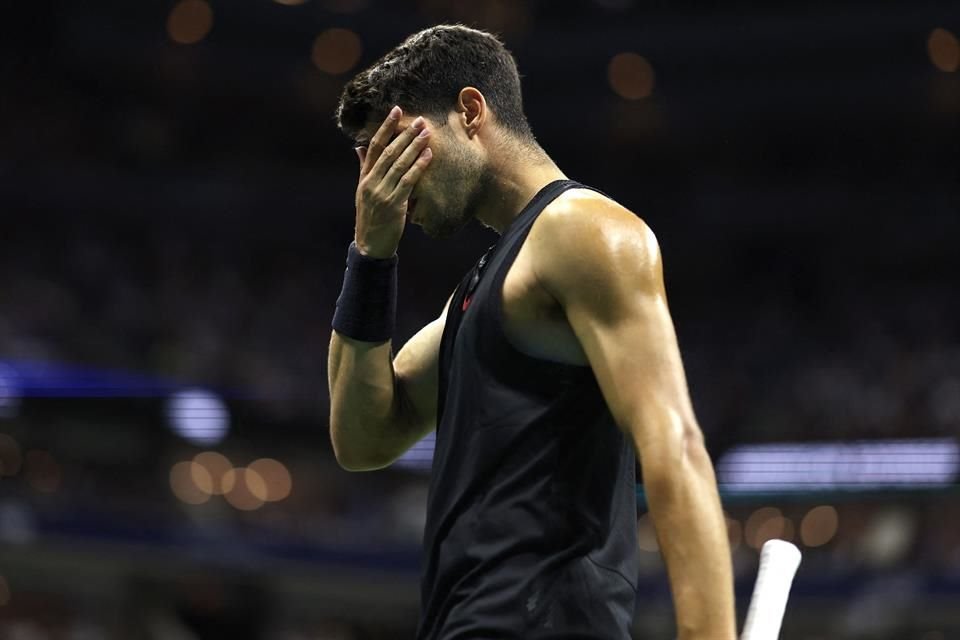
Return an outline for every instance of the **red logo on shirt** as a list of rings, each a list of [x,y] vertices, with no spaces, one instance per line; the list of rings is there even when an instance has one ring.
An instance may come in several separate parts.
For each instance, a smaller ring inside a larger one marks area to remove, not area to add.
[[[470,304],[472,300],[472,296],[466,296],[462,304],[462,311],[466,311],[470,305]]]

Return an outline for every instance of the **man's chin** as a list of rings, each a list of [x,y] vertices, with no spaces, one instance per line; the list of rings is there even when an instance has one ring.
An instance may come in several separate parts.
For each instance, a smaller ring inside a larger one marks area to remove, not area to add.
[[[442,240],[450,237],[457,233],[464,225],[448,220],[439,221],[427,219],[418,219],[411,221],[416,225],[420,226],[424,233],[432,239]]]
[[[425,235],[434,240],[441,240],[449,236],[451,234],[445,232],[444,228],[438,228],[428,224],[419,223]]]

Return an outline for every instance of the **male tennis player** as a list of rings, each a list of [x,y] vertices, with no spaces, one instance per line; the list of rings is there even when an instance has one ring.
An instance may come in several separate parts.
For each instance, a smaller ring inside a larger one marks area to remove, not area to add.
[[[356,140],[361,167],[357,191],[355,241],[349,248],[343,289],[336,307],[329,357],[332,443],[339,463],[348,470],[383,469],[431,430],[438,430],[426,522],[418,639],[627,639],[634,612],[638,569],[634,470],[639,455],[649,507],[669,574],[681,640],[733,640],[736,635],[730,552],[713,470],[692,408],[666,298],[656,237],[640,218],[604,195],[567,179],[535,140],[522,110],[520,82],[514,58],[494,35],[461,26],[435,26],[412,36],[346,85],[338,111],[339,126]],[[408,219],[438,237],[449,235],[473,218],[501,233],[498,242],[461,281],[439,318],[422,329],[394,356],[391,345],[396,304],[397,248]]]

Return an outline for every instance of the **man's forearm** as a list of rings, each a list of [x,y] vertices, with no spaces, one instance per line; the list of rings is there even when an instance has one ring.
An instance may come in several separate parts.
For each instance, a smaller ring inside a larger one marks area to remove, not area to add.
[[[647,500],[669,576],[675,605],[679,640],[735,640],[736,633],[731,556],[725,520],[720,503],[713,467],[700,438],[690,438],[680,454],[672,455],[667,451],[648,451],[641,454]]]
[[[395,393],[394,374],[392,362],[392,348],[390,343],[374,344],[352,340],[333,332],[330,345],[328,364],[328,379],[330,395],[330,423],[331,439],[337,459],[346,468],[372,468],[377,466],[378,451],[384,446],[384,435],[379,426],[389,424],[394,413]]]
[[[366,147],[357,147],[361,170],[356,192],[356,219],[354,241],[348,251],[347,269],[332,324],[335,329],[329,349],[328,370],[331,405],[331,437],[338,462],[346,468],[357,470],[380,468],[387,465],[410,443],[403,414],[403,393],[398,393],[390,339],[394,328],[397,288],[397,248],[405,226],[412,191],[433,157],[428,144],[430,133],[425,118],[418,117],[401,127],[402,109],[395,104]]]

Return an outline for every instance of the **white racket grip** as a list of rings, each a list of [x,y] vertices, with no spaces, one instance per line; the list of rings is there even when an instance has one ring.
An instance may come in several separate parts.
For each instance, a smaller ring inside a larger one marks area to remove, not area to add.
[[[758,573],[740,640],[777,640],[780,630],[792,582],[801,561],[801,553],[795,545],[784,540],[772,539],[764,544],[761,551]]]

